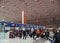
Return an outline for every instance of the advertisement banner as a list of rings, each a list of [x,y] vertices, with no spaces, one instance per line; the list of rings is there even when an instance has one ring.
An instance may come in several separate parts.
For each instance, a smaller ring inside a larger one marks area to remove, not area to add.
[[[21,24],[17,24],[16,22],[15,27],[21,27],[23,25]]]
[[[19,24],[15,24],[15,27],[19,27],[21,25]]]
[[[10,22],[6,22],[4,23],[5,27],[14,27],[15,25],[15,24]]]
[[[9,22],[5,22],[4,25],[6,27],[11,27],[11,24],[13,24]]]

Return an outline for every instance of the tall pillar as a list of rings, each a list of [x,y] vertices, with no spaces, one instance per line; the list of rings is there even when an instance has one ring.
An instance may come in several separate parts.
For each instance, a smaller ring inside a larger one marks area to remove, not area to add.
[[[26,14],[23,10],[22,13],[22,24],[26,24]]]
[[[22,11],[22,24],[24,24],[24,11]]]

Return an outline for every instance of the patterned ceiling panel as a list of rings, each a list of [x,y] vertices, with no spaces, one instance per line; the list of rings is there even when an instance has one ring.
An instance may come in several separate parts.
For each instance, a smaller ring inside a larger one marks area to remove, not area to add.
[[[21,20],[22,16],[22,10],[24,10],[26,12],[27,16],[27,20],[34,20],[35,22],[36,19],[47,18],[55,17],[60,18],[60,0],[0,0],[0,21],[3,19],[5,19],[5,21],[20,22],[21,22],[22,18]]]

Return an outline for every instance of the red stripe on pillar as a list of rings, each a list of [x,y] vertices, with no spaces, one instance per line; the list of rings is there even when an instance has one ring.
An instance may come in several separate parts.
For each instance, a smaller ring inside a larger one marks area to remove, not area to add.
[[[25,11],[24,13],[24,24],[26,24],[26,16],[27,18]]]

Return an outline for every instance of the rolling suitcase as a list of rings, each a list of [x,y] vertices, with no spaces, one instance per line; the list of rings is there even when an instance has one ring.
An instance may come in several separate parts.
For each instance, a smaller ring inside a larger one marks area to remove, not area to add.
[[[12,32],[12,38],[15,38],[15,36]]]

